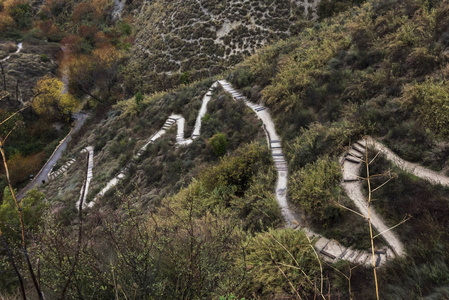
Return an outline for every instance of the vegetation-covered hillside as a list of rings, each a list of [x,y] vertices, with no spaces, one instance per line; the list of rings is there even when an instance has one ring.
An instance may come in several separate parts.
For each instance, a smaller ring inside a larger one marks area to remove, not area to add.
[[[328,172],[333,169],[320,167],[326,157],[337,157],[350,142],[366,134],[377,137],[403,158],[418,163],[446,174],[448,165],[447,122],[447,43],[446,39],[448,6],[447,1],[369,1],[360,7],[323,21],[293,38],[268,47],[242,64],[229,78],[238,85],[255,101],[264,101],[275,113],[290,163],[291,175],[290,200],[304,201],[304,208],[311,206],[306,202],[316,198],[302,198],[305,194],[295,187],[309,181],[300,180],[308,177],[329,178],[328,174],[318,172]],[[376,197],[375,207],[385,214],[392,226],[409,213],[413,218],[397,229],[401,237],[408,241],[406,245],[408,255],[403,261],[399,260],[384,268],[380,277],[383,297],[388,299],[441,298],[447,292],[441,287],[447,284],[444,274],[448,257],[440,250],[446,247],[448,227],[446,218],[438,215],[447,204],[447,188],[431,187],[429,183],[417,182],[413,176],[400,173],[399,178],[388,183]],[[315,221],[316,225],[338,238],[345,233],[345,214],[335,214]],[[313,217],[320,214],[324,207],[333,207],[336,200],[345,196],[337,189],[330,192],[328,186],[322,185],[323,191],[318,198],[323,203],[310,212]],[[375,175],[389,169],[388,164],[380,160],[373,171]],[[399,274],[409,277],[405,282]]]
[[[5,247],[0,250],[0,295],[19,295],[21,274],[27,295],[36,293],[29,268],[39,272],[39,285],[48,299],[71,298],[200,299],[376,299],[376,287],[381,299],[444,299],[449,296],[448,214],[449,188],[415,176],[373,149],[368,149],[366,159],[373,162],[368,170],[374,179],[359,184],[365,196],[374,189],[372,206],[389,227],[407,220],[394,229],[406,252],[376,267],[376,285],[373,268],[343,260],[330,262],[314,249],[315,239],[300,229],[287,228],[276,197],[286,191],[274,191],[277,175],[272,140],[265,138],[263,125],[242,100],[235,100],[220,87],[208,90],[218,78],[226,78],[249,99],[270,108],[288,165],[288,199],[300,222],[308,225],[315,232],[353,250],[381,252],[388,242],[378,237],[372,245],[368,226],[344,188],[341,158],[350,145],[367,135],[387,146],[401,158],[435,171],[439,176],[449,176],[448,110],[449,92],[446,81],[449,74],[449,0],[322,1],[316,8],[317,18],[311,21],[314,11],[300,9],[318,4],[289,1],[125,1],[125,14],[134,14],[134,19],[104,27],[109,19],[72,18],[65,41],[70,41],[72,59],[67,62],[70,75],[69,90],[81,100],[86,94],[91,117],[74,137],[56,167],[66,171],[29,193],[21,205],[27,230],[23,233],[14,199],[7,189],[0,208],[0,227]],[[211,96],[199,137],[189,145],[180,145],[179,134],[173,126],[143,152],[138,151],[166,122],[171,113],[185,117],[185,135],[191,133],[204,96]],[[127,165],[126,173],[117,185],[103,195],[97,194]],[[90,179],[86,207],[76,206]],[[89,178],[90,157],[82,149],[93,147],[93,178]],[[187,83],[163,92],[144,95],[140,92],[169,88],[180,83]],[[62,15],[50,10],[56,24],[66,24]],[[31,267],[21,253],[24,244],[28,245]],[[128,93],[136,94],[127,100],[115,101]],[[85,2],[86,11],[99,12]],[[69,167],[62,166],[73,159],[77,161]],[[46,6],[56,5],[57,1],[46,1]],[[244,58],[263,45],[254,55]]]

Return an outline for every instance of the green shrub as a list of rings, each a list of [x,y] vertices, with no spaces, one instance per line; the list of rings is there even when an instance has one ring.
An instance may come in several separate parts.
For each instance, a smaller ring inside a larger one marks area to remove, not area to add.
[[[43,62],[45,62],[49,61],[49,59],[46,54],[41,54],[40,56],[40,60]]]
[[[132,31],[132,26],[128,22],[122,21],[123,22],[119,22],[118,27],[121,34],[126,36],[131,35]]]
[[[17,4],[16,4],[10,8],[10,13],[13,18],[17,24],[19,29],[25,29],[30,27],[31,26],[32,18],[31,6],[27,3],[19,3]]]
[[[224,155],[225,153],[226,155],[226,148],[228,143],[226,137],[227,136],[223,133],[218,133],[209,139],[208,143],[215,155],[215,156],[219,157]]]
[[[445,82],[441,81],[436,81],[428,78],[425,82],[421,83],[416,82],[405,86],[402,99],[405,108],[414,112],[417,116],[421,124],[438,134],[446,137],[449,136],[449,88]]]
[[[318,282],[319,269],[317,259],[304,232],[291,229],[282,229],[280,230],[271,230],[259,234],[249,240],[246,250],[245,262],[248,269],[249,268],[247,281],[242,287],[248,295],[253,296],[251,291],[263,299],[276,299],[281,296],[288,295],[295,298],[296,294],[289,283],[289,281],[294,285],[296,289],[307,295],[308,293],[313,294],[314,284]]]
[[[329,158],[320,158],[315,163],[307,165],[291,176],[290,191],[291,201],[301,206],[308,215],[310,215],[313,221],[321,224],[325,227],[339,216],[341,210],[334,204],[338,199],[339,190],[338,186],[341,178],[340,167],[337,161]]]
[[[263,151],[261,146],[257,144],[248,144],[236,150],[233,156],[223,159],[219,165],[208,169],[200,175],[200,179],[203,183],[206,190],[211,191],[217,186],[222,186],[226,187],[231,186],[236,186],[236,191],[241,192],[248,189],[252,181],[254,175],[258,171],[260,164],[266,164],[270,161],[269,151]],[[261,163],[256,165],[256,162]]]
[[[343,151],[345,146],[349,144],[352,134],[351,129],[343,125],[335,124],[325,126],[319,123],[314,123],[310,125],[308,129],[302,129],[299,136],[295,138],[288,148],[287,154],[289,158],[291,170],[297,170],[305,165],[313,162],[318,158],[325,155],[338,155]]]
[[[141,103],[144,98],[143,94],[141,92],[137,92],[134,97],[135,101],[136,104],[139,109]]]

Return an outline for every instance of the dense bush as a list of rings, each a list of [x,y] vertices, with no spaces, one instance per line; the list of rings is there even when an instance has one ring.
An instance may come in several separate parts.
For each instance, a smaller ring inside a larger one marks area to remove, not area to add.
[[[271,299],[281,297],[292,297],[294,300],[298,293],[308,296],[319,293],[314,289],[318,286],[319,266],[316,256],[312,249],[309,241],[303,232],[290,229],[284,229],[280,230],[271,230],[259,234],[250,239],[246,251],[247,253],[244,261],[249,269],[245,292],[249,297],[253,292],[265,299]],[[289,283],[293,283],[293,288]]]
[[[290,182],[290,198],[292,202],[298,204],[307,214],[311,216],[312,220],[326,227],[330,225],[340,214],[340,209],[336,205],[340,191],[338,186],[341,178],[340,167],[336,161],[329,158],[321,158],[312,164],[308,164],[297,172],[292,174]]]
[[[222,155],[226,154],[226,150],[227,142],[225,134],[221,133],[218,133],[216,134],[208,140],[208,143],[214,153],[217,157],[224,156]]]
[[[422,125],[432,130],[437,134],[447,137],[449,133],[449,108],[447,104],[449,100],[449,91],[445,82],[436,82],[432,80],[427,80],[422,83],[416,83],[408,85],[404,88],[403,99],[403,103],[406,108],[412,110],[417,116]]]

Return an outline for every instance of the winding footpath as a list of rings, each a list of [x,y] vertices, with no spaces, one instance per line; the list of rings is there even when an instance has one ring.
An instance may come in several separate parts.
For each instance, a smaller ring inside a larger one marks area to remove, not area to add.
[[[176,125],[177,129],[176,141],[177,147],[186,146],[192,143],[200,134],[202,119],[207,111],[207,105],[211,99],[213,90],[220,85],[227,93],[231,94],[234,100],[244,102],[246,106],[253,110],[258,118],[262,121],[263,126],[278,175],[275,192],[275,196],[280,208],[287,227],[299,229],[303,229],[313,242],[316,249],[326,261],[333,262],[342,259],[348,260],[354,263],[370,265],[372,257],[370,251],[360,251],[345,247],[336,241],[325,238],[315,233],[305,226],[290,208],[287,199],[288,167],[282,150],[280,138],[276,132],[274,123],[268,109],[260,105],[252,103],[225,80],[220,80],[213,84],[203,98],[201,107],[198,114],[192,135],[188,138],[184,137],[185,120],[182,116],[174,114],[168,117],[162,128],[150,137],[149,139],[137,153],[121,170],[115,177],[110,180],[91,202],[87,203],[86,198],[90,181],[86,181],[81,192],[80,199],[77,203],[77,209],[79,206],[79,202],[83,199],[83,207],[92,207],[108,191],[115,186],[126,176],[129,171],[129,166],[137,160],[152,143],[165,134],[171,126]],[[377,265],[381,265],[393,255],[387,248],[376,251],[376,257]],[[87,178],[92,178],[92,173],[93,163],[89,163],[87,170]],[[89,160],[94,156],[90,151]]]
[[[449,177],[445,176],[438,172],[433,171],[420,165],[406,161],[401,158],[381,143],[367,136],[364,140],[360,140],[353,144],[351,148],[343,155],[341,159],[343,175],[343,179],[342,186],[351,200],[353,201],[359,210],[364,216],[368,216],[368,202],[362,190],[362,182],[363,178],[359,177],[361,167],[363,166],[362,160],[365,156],[365,150],[367,147],[382,153],[390,161],[404,171],[414,175],[433,184],[449,186]],[[403,244],[395,233],[389,229],[382,218],[371,207],[371,222],[378,232],[382,233],[382,237],[395,253],[396,255],[401,256],[405,254]]]
[[[445,176],[438,172],[433,171],[418,164],[409,162],[402,159],[389,149],[383,144],[377,141],[370,137],[367,137],[366,140],[367,145],[375,150],[383,153],[387,159],[404,171],[414,175],[431,183],[438,185],[449,186],[449,177]]]
[[[93,177],[93,171],[92,173],[93,165],[94,148],[90,146],[89,146],[80,151],[88,154],[87,175],[80,193],[80,197],[76,204],[76,206],[79,210],[80,204],[81,200],[82,202],[84,207],[84,203],[86,203],[86,200],[90,185],[90,183]]]
[[[338,241],[325,238],[310,230],[290,208],[287,199],[288,167],[282,149],[280,137],[276,133],[275,126],[268,109],[260,105],[252,103],[225,80],[220,80],[213,84],[202,99],[202,104],[197,117],[192,135],[188,138],[184,137],[185,121],[184,117],[174,114],[169,116],[162,128],[150,137],[144,145],[136,154],[121,170],[114,178],[109,181],[90,203],[86,203],[87,196],[93,175],[93,149],[90,145],[81,152],[88,152],[88,163],[85,180],[77,204],[78,209],[81,199],[84,207],[92,207],[108,191],[119,183],[129,172],[129,166],[137,160],[152,143],[165,134],[168,129],[175,125],[177,126],[176,145],[178,147],[189,145],[200,136],[201,122],[207,111],[207,104],[210,102],[213,90],[220,86],[237,101],[242,101],[251,109],[262,122],[263,126],[278,175],[275,193],[276,199],[280,207],[287,227],[304,230],[311,240],[316,250],[324,260],[331,262],[346,260],[356,264],[372,266],[373,258],[370,250],[365,251],[357,250],[341,245]],[[449,178],[420,166],[401,159],[382,144],[369,137],[365,142],[360,140],[354,144],[342,155],[341,160],[343,179],[341,184],[350,198],[352,199],[362,215],[368,216],[368,204],[362,189],[360,173],[362,165],[361,160],[365,154],[366,145],[384,153],[387,158],[404,170],[435,184],[449,185]],[[382,218],[371,208],[371,218],[372,224],[382,235],[388,246],[375,251],[375,260],[376,266],[381,266],[394,257],[405,255],[403,244],[393,231],[389,230]]]
[[[361,168],[366,164],[362,163],[362,159],[365,159],[366,147],[364,141],[358,141],[352,145],[352,147],[345,153],[341,159],[342,167],[342,174],[343,180],[342,185],[348,196],[354,203],[362,215],[366,217],[370,214],[370,219],[373,227],[380,233],[382,233],[382,237],[394,252],[396,255],[401,256],[404,254],[404,246],[400,240],[393,231],[390,230],[383,220],[375,211],[372,206],[369,214],[369,208],[368,201],[365,196],[362,189],[362,179],[360,175]]]

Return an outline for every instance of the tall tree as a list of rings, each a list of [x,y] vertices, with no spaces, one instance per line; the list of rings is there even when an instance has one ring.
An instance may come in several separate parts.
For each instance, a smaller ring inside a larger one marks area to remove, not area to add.
[[[62,81],[56,78],[46,76],[39,80],[34,89],[35,95],[32,106],[36,113],[44,117],[51,119],[70,119],[71,115],[77,107],[77,102],[75,98],[69,94],[64,92],[64,85]]]

